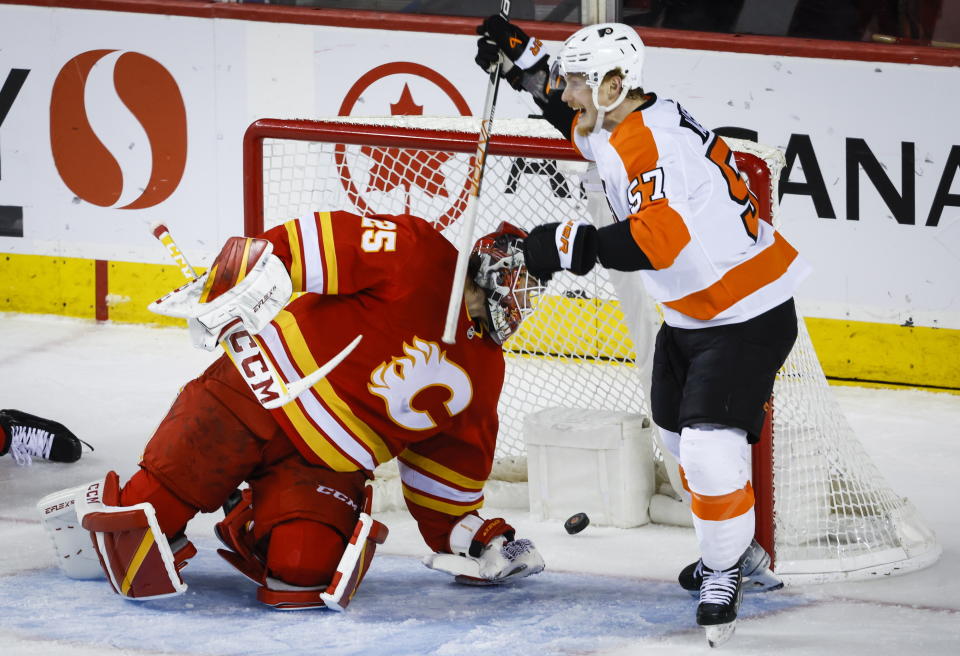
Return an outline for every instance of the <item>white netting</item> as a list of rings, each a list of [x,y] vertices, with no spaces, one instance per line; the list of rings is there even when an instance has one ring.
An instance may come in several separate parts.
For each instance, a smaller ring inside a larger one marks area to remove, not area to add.
[[[940,546],[909,500],[894,493],[863,448],[832,395],[802,320],[797,343],[778,377],[774,390],[773,467],[777,571],[795,582],[815,582],[848,578],[862,578],[915,570],[931,564],[940,556]]]
[[[834,401],[801,319],[799,339],[775,384],[772,438],[776,570],[792,581],[822,581],[910,571],[935,561],[941,550],[909,501],[893,493],[866,454]],[[523,416],[545,407],[564,406],[646,413],[647,402],[636,357],[609,275],[598,267],[588,276],[557,275],[537,312],[507,344],[507,376],[500,404],[501,424],[497,454],[515,478],[521,478],[524,459]],[[263,227],[318,210],[391,213],[407,212],[433,220],[444,235],[458,244],[459,216],[465,204],[473,151],[399,149],[389,135],[378,145],[346,145],[337,141],[301,141],[288,138],[263,138]],[[591,220],[581,179],[587,169],[583,162],[536,158],[520,143],[503,155],[488,155],[475,237],[491,231],[504,219],[524,228],[576,216]],[[728,138],[732,149],[760,157],[760,172],[741,165],[755,192],[771,200],[776,225],[776,182],[784,159],[778,150]],[[334,119],[356,125],[383,126],[470,133],[466,140],[474,145],[477,120],[428,117],[397,117],[382,119]],[[496,120],[493,133],[553,138],[558,136],[546,122],[537,120]],[[643,349],[653,348],[645,338]]]

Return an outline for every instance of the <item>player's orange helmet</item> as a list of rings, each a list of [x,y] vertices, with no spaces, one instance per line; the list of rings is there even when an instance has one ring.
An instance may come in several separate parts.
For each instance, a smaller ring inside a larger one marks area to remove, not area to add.
[[[474,282],[486,292],[487,321],[492,339],[499,344],[503,343],[518,330],[521,322],[533,312],[537,297],[545,290],[545,285],[527,272],[523,257],[523,240],[528,233],[507,222],[502,222],[496,231],[478,239],[472,251],[471,272]]]

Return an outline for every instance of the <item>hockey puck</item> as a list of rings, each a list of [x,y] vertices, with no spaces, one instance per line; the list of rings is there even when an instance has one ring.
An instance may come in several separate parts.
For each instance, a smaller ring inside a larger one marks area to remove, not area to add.
[[[573,515],[565,521],[564,526],[567,533],[572,535],[583,531],[589,524],[589,518],[585,513],[581,512]]]

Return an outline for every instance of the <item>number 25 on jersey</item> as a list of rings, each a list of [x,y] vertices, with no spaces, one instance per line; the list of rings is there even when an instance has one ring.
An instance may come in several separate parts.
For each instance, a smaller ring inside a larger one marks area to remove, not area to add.
[[[374,219],[370,217],[363,217],[361,225],[366,229],[362,232],[361,239],[361,247],[366,252],[379,252],[384,251],[391,252],[396,249],[396,224],[391,221],[379,219]]]

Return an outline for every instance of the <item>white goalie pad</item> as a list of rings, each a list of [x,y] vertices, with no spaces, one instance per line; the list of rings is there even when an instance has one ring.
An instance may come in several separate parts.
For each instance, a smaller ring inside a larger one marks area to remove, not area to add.
[[[76,510],[76,497],[87,489],[86,485],[54,492],[42,498],[37,504],[41,524],[53,544],[59,568],[63,574],[72,579],[84,580],[101,579],[106,576],[90,537],[90,533],[81,527]]]
[[[103,480],[93,482],[83,488],[75,498],[76,513],[81,526],[91,534],[98,555],[109,582],[116,593],[130,600],[147,600],[179,595],[188,589],[178,572],[170,545],[160,529],[153,506],[146,502],[129,506],[109,505],[104,499],[117,503],[119,496],[118,476],[110,471]]]

